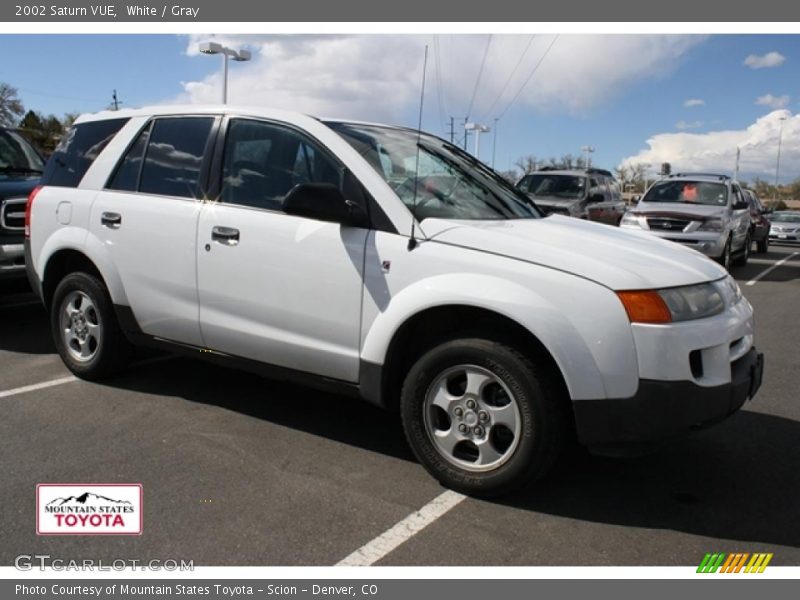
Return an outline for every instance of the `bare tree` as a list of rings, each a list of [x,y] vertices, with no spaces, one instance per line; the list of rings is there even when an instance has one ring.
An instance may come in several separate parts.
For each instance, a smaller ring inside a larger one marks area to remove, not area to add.
[[[515,161],[514,166],[518,168],[522,173],[523,176],[535,171],[541,165],[536,156],[534,155],[527,155],[522,157],[521,157]]]
[[[14,126],[24,112],[24,107],[18,95],[17,89],[6,83],[0,82],[0,125],[5,126]]]

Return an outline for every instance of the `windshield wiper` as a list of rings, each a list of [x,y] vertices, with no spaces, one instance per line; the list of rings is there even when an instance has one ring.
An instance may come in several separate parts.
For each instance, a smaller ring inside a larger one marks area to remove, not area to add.
[[[39,169],[34,169],[29,167],[8,165],[10,166],[6,166],[0,167],[0,172],[7,173],[36,173],[40,174],[44,172]]]

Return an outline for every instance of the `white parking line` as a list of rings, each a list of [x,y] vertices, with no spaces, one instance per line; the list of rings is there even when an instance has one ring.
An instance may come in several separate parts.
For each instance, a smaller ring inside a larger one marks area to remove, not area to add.
[[[0,398],[4,398],[33,391],[44,389],[69,383],[80,380],[74,376],[68,376],[61,378],[47,381],[20,387],[8,390],[0,391]],[[160,356],[138,361],[129,365],[130,369],[147,366],[153,364],[167,361],[176,358],[172,355]]]
[[[355,551],[339,562],[336,566],[370,566],[382,558],[466,499],[466,496],[453,491],[446,491],[421,508],[404,519],[379,536]]]
[[[69,376],[61,378],[21,387],[3,391],[0,391],[0,398],[10,397],[11,396],[38,390],[73,382],[79,380],[74,376]]]
[[[751,286],[755,285],[758,281],[768,274],[788,261],[800,254],[800,252],[795,252],[775,263],[770,267],[760,273],[755,277],[744,285]]]

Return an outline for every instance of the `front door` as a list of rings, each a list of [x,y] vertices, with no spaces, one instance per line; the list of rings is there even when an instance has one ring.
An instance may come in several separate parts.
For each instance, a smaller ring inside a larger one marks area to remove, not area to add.
[[[198,226],[198,288],[201,332],[208,349],[349,382],[358,380],[360,325],[364,254],[368,230],[284,214],[281,202],[290,189],[301,182],[341,184],[343,169],[321,146],[288,125],[245,118],[230,120],[225,137],[219,201],[203,205]]]

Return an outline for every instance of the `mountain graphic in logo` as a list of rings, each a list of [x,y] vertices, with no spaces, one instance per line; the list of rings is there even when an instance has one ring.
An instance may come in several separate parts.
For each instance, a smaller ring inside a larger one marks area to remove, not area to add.
[[[126,500],[117,500],[88,492],[85,492],[78,496],[70,496],[66,498],[57,498],[47,503],[47,506],[98,506],[110,503],[125,505],[131,505],[132,503]]]

